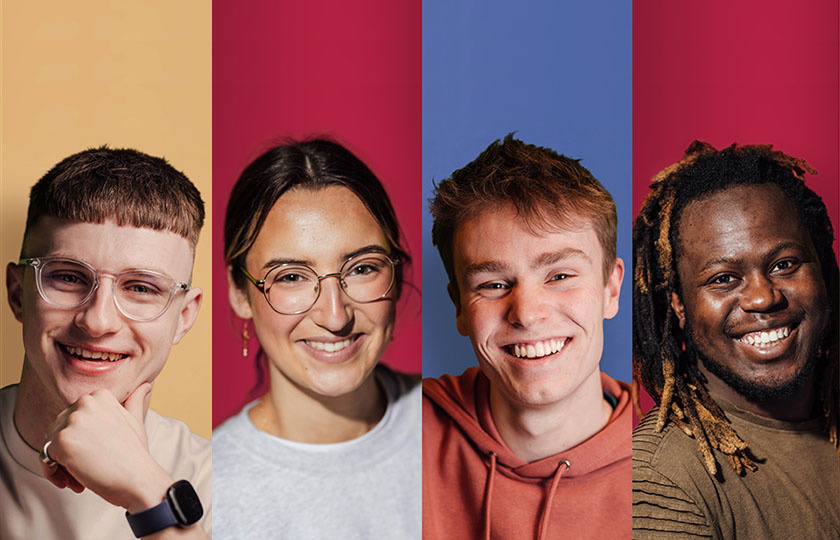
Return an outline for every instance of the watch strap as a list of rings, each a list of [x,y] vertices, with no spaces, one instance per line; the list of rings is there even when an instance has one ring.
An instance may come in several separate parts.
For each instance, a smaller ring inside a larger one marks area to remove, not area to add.
[[[179,523],[173,511],[170,503],[167,497],[159,504],[151,508],[132,514],[126,512],[126,517],[132,531],[137,538],[149,535],[169,527],[177,525]]]

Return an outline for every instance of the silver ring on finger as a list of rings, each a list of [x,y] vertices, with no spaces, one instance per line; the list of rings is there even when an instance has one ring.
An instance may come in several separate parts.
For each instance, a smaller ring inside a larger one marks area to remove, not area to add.
[[[46,466],[51,467],[57,465],[57,462],[49,456],[48,449],[52,441],[51,440],[47,440],[44,445],[40,453],[40,459]]]

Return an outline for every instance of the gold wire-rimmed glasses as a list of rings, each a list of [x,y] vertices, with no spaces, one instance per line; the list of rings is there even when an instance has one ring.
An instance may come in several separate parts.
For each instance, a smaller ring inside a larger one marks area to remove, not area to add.
[[[243,266],[238,267],[246,276],[264,295],[271,308],[278,313],[286,315],[293,315],[305,313],[314,306],[320,296],[322,280],[332,277],[338,279],[342,291],[352,300],[358,303],[370,303],[387,297],[393,287],[395,280],[395,266],[400,262],[384,253],[374,252],[367,252],[348,258],[338,272],[319,275],[308,265],[297,263],[284,263],[271,267],[262,280],[257,280]]]

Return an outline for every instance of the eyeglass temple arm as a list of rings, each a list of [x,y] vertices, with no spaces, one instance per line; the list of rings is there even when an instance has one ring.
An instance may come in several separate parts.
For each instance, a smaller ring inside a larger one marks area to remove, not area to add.
[[[238,266],[239,270],[241,270],[244,274],[260,291],[264,291],[264,287],[265,281],[263,280],[258,280],[251,275],[243,266]]]

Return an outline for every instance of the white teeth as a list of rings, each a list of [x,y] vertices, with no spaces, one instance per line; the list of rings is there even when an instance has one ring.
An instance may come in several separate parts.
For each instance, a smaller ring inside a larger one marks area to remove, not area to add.
[[[559,352],[565,344],[566,339],[551,339],[533,343],[516,344],[509,346],[509,350],[513,352],[513,355],[519,358],[539,358]]]
[[[790,335],[790,327],[783,327],[767,331],[756,332],[744,336],[739,339],[740,341],[754,346],[760,348],[774,344]]]
[[[342,341],[333,343],[334,342],[323,342],[319,341],[305,340],[306,344],[314,349],[329,352],[336,352],[341,350],[345,348],[351,344],[353,340],[351,337]]]
[[[113,362],[121,359],[125,355],[118,353],[114,353],[98,351],[92,351],[76,347],[65,346],[65,348],[70,354],[84,359],[95,360],[106,360]]]

